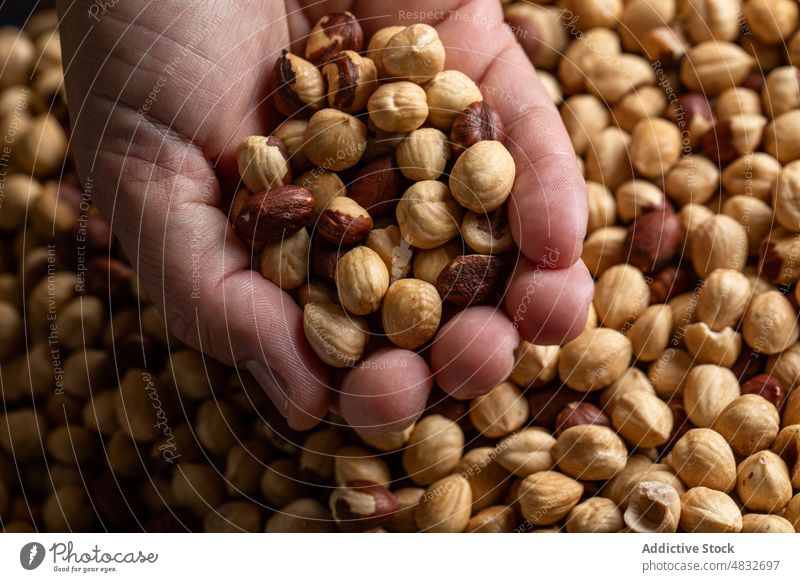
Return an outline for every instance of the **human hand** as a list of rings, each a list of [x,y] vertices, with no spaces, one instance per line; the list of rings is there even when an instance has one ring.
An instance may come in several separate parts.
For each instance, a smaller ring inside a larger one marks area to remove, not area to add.
[[[502,13],[496,0],[444,0],[434,9],[421,0],[288,2],[247,0],[222,4],[200,2],[144,8],[125,3],[110,5],[104,14],[92,10],[93,0],[62,0],[59,4],[67,90],[73,129],[72,147],[82,179],[91,178],[94,201],[109,221],[145,286],[178,338],[226,363],[248,367],[293,428],[308,428],[323,418],[332,403],[354,427],[374,431],[398,429],[416,419],[424,409],[434,373],[437,384],[460,398],[490,391],[510,373],[520,336],[540,343],[559,343],[576,335],[584,325],[593,284],[579,256],[587,218],[585,187],[560,118],[511,32],[502,25]],[[475,306],[457,315],[440,330],[430,351],[431,369],[419,355],[391,347],[367,355],[359,366],[336,379],[311,351],[303,334],[302,313],[291,297],[251,269],[250,252],[235,236],[221,207],[223,196],[237,185],[235,146],[249,134],[267,135],[279,119],[267,98],[268,73],[280,51],[293,41],[297,52],[314,22],[325,13],[347,9],[360,18],[367,38],[380,27],[421,21],[435,25],[447,50],[446,68],[461,70],[475,80],[505,123],[506,143],[517,164],[517,178],[509,205],[510,226],[523,256],[509,284],[502,309]]]

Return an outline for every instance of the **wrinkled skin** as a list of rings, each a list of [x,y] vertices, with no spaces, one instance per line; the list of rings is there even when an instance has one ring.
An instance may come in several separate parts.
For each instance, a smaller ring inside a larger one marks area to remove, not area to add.
[[[92,195],[174,333],[187,344],[227,363],[249,368],[294,428],[308,428],[323,418],[329,408],[358,411],[350,421],[375,432],[407,424],[420,414],[432,382],[427,365],[371,366],[371,356],[346,379],[351,390],[339,395],[342,374],[335,375],[314,356],[303,335],[301,310],[289,296],[250,268],[248,252],[231,231],[221,206],[223,194],[236,189],[235,147],[250,134],[267,134],[280,120],[268,101],[268,75],[280,49],[291,42],[298,53],[313,22],[326,12],[349,9],[362,19],[366,38],[383,25],[412,23],[407,15],[419,9],[424,22],[435,25],[448,52],[446,67],[461,70],[476,80],[505,123],[508,146],[517,164],[517,180],[509,205],[513,235],[524,256],[510,282],[504,305],[496,309],[476,308],[451,321],[438,335],[431,354],[436,382],[458,397],[488,392],[509,373],[519,335],[541,343],[559,343],[577,334],[584,324],[592,290],[591,276],[579,258],[587,219],[586,194],[570,143],[557,113],[512,33],[502,26],[502,13],[497,0],[441,0],[432,14],[429,2],[413,0],[299,2],[270,0],[119,2],[100,14],[91,0],[60,0],[67,91],[73,130],[73,149],[82,179],[91,178]],[[372,393],[369,384],[393,387],[392,394]],[[459,18],[441,18],[457,9]],[[391,352],[378,355],[383,364]]]

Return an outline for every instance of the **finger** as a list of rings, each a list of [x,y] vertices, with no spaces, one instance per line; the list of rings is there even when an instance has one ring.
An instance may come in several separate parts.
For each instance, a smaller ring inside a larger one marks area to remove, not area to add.
[[[338,403],[339,410],[350,426],[360,431],[372,434],[399,431],[413,424],[422,414],[432,387],[432,375],[424,359],[414,352],[396,348],[385,348],[370,354],[346,375],[342,383]]]
[[[513,367],[515,358],[514,353],[519,343],[519,336],[511,321],[503,312],[491,307],[473,307],[457,314],[438,332],[431,350],[431,364],[437,384],[454,397],[461,399],[473,398],[490,391],[507,378]]]
[[[524,259],[517,266],[515,274],[507,290],[505,298],[505,307],[523,338],[537,344],[561,344],[577,336],[585,326],[593,291],[593,280],[582,260],[565,269],[553,270],[542,268]]]

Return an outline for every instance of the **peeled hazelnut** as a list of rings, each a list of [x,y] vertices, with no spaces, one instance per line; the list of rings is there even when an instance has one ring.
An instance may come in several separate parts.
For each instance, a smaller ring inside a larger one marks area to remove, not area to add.
[[[386,432],[379,434],[373,434],[356,431],[361,439],[366,443],[372,447],[382,451],[389,452],[397,450],[403,447],[409,440],[415,425],[412,425],[402,431],[392,432]]]
[[[787,298],[778,291],[770,291],[753,297],[742,319],[742,332],[745,340],[750,347],[759,352],[772,355],[780,352],[797,342],[800,332],[796,323],[794,310]]]
[[[746,262],[749,245],[745,228],[733,219],[725,215],[714,215],[699,223],[695,229],[689,232],[689,246],[692,264],[699,276],[704,277],[719,268],[732,269],[741,272]]]
[[[691,90],[714,96],[733,86],[739,85],[745,80],[756,60],[746,53],[738,46],[729,42],[705,41],[690,48],[685,59],[681,62],[680,71],[681,81]]]
[[[446,132],[450,131],[455,117],[463,110],[475,102],[480,102],[483,98],[480,90],[474,81],[458,70],[444,70],[438,74],[426,84],[425,89],[428,106],[430,110],[428,120],[431,125],[440,130]]]
[[[800,120],[800,110],[795,109],[776,117],[766,127],[764,131],[764,148],[768,154],[785,164],[800,158],[800,134],[797,130]]]
[[[672,312],[671,307],[663,305],[651,305],[644,310],[631,327],[627,335],[631,342],[634,356],[640,361],[649,362],[657,359],[666,348],[670,339],[672,330]]]
[[[761,511],[769,513],[778,513],[792,500],[792,487],[790,480],[788,468],[780,457],[770,451],[760,451],[748,457],[739,464],[737,475],[737,485],[736,490],[741,500],[746,507],[754,511]]]
[[[51,175],[60,168],[67,153],[68,139],[64,129],[54,115],[48,113],[44,113],[30,120],[19,133],[12,152],[11,160],[13,165],[19,170],[38,179]],[[10,121],[14,120],[14,116],[8,116]],[[5,141],[10,138],[6,134]]]
[[[546,346],[536,345],[523,340],[517,350],[515,365],[509,379],[522,387],[536,387],[547,383],[553,380],[557,374],[558,359],[560,351],[560,346]]]
[[[407,349],[415,349],[423,345],[433,337],[438,329],[441,318],[441,301],[438,293],[433,285],[417,279],[399,279],[390,286],[384,297],[381,313],[383,326],[386,335],[395,345]]]
[[[772,202],[776,219],[780,225],[792,232],[800,232],[800,161],[787,164],[780,172],[777,182],[777,188],[774,192]]]
[[[512,189],[516,173],[515,163],[509,152],[499,141],[479,141],[463,152],[453,167],[449,181],[451,191],[455,199],[463,206],[475,212],[485,213],[494,210],[505,202]]]
[[[729,198],[723,203],[722,213],[732,217],[746,228],[748,238],[750,255],[758,254],[762,242],[768,235],[772,226],[774,218],[774,211],[767,203],[752,196],[738,195]]]
[[[633,167],[641,174],[652,178],[662,176],[672,167],[676,164],[681,154],[681,137],[679,129],[671,122],[658,118],[641,120],[636,126],[631,136],[630,150]]]
[[[333,531],[332,517],[329,511],[316,500],[308,498],[299,498],[286,504],[267,521],[266,532],[271,533],[328,533]]]
[[[725,168],[722,173],[722,183],[731,194],[754,196],[762,200],[769,201],[775,191],[781,171],[781,165],[776,159],[766,153],[756,152],[742,156],[734,161]]]
[[[299,458],[299,473],[303,479],[316,483],[320,483],[330,480],[333,476],[335,455],[344,443],[341,435],[333,429],[323,429],[311,433],[303,443]],[[347,483],[337,482],[341,487]]]
[[[742,530],[742,514],[738,507],[731,497],[724,493],[707,487],[700,486],[690,489],[681,496],[681,508],[680,525],[682,530],[688,533],[736,533]]]
[[[668,457],[668,461],[682,481],[690,487],[697,487],[701,486],[725,492],[733,491],[736,481],[736,463],[733,452],[723,436],[713,430],[704,428],[696,428],[688,431],[675,443]]]
[[[273,101],[278,112],[287,117],[299,116],[308,117],[323,106],[325,93],[325,86],[322,75],[318,69],[313,64],[298,56],[284,50],[277,61],[273,70]]]
[[[688,47],[688,43],[682,31],[682,27],[674,26],[657,26],[645,34],[641,39],[641,45],[642,53],[649,58],[651,62],[659,62],[673,65],[679,62],[684,55]]]
[[[613,407],[616,399],[625,394],[639,392],[643,392],[652,395],[656,394],[655,390],[645,374],[637,368],[629,368],[622,376],[602,392],[600,402],[604,410],[610,411]]]
[[[504,125],[501,119],[494,109],[486,102],[479,99],[465,107],[452,118],[452,124],[450,132],[451,147],[457,155],[480,141],[497,141],[501,143],[505,141]]]
[[[607,59],[599,59],[593,62],[593,66],[584,73],[587,78],[587,87],[589,91],[608,103],[613,104],[630,92],[636,90],[642,86],[655,84],[655,76],[654,71],[649,62],[640,56],[627,53],[612,54]]]
[[[318,303],[310,303],[305,306],[303,322],[306,336],[312,349],[327,364],[338,368],[351,367],[361,358],[368,340],[368,326],[362,319],[348,315],[339,305]]]
[[[383,55],[387,44],[392,37],[399,32],[405,29],[405,26],[389,26],[381,29],[374,33],[368,44],[366,56],[370,58],[375,63],[379,78],[385,78],[387,75],[385,68],[383,66]]]
[[[542,471],[527,476],[520,485],[518,495],[520,508],[524,518],[533,525],[549,525],[557,522],[568,514],[579,501],[583,493],[584,488],[581,483],[555,471]]]
[[[622,222],[627,223],[638,218],[647,212],[663,210],[665,205],[664,193],[656,186],[648,181],[640,180],[630,180],[619,185],[614,192],[619,217]]]
[[[415,426],[410,439],[402,455],[403,468],[414,482],[421,485],[428,485],[449,474],[461,459],[464,442],[464,434],[458,424],[440,415],[437,414],[423,417]]]
[[[649,301],[649,289],[641,271],[630,265],[625,264],[612,267],[603,273],[596,284],[595,291],[594,303],[598,316],[605,327],[621,330],[634,320],[647,308]]]
[[[567,516],[565,526],[568,533],[614,533],[625,527],[621,511],[612,500],[600,497],[592,497],[575,506]]]
[[[788,237],[776,238],[769,236],[763,242],[759,251],[759,269],[760,275],[772,282],[782,285],[790,285],[798,280],[800,276],[795,266],[797,256],[800,252],[800,234]],[[767,235],[771,226],[772,211],[767,207],[770,214]]]
[[[582,156],[586,151],[592,137],[606,128],[609,124],[609,115],[606,105],[595,96],[586,94],[580,94],[569,97],[561,107],[561,116],[576,153]]]
[[[681,249],[683,236],[679,220],[671,207],[667,206],[660,210],[651,210],[641,215],[628,229],[626,240],[629,250],[629,263],[643,272],[658,271],[672,261]]]
[[[316,65],[320,65],[326,62],[341,51],[348,50],[359,52],[363,49],[363,31],[356,17],[351,12],[341,12],[324,15],[313,27],[308,37],[304,57]]]
[[[331,199],[337,196],[342,196],[346,195],[346,190],[344,184],[336,173],[325,170],[313,170],[305,173],[295,180],[298,185],[304,187],[312,194],[314,201],[314,215],[318,217],[324,211]]]
[[[362,158],[366,145],[366,127],[360,120],[344,112],[330,108],[326,108],[314,113],[308,123],[305,134],[305,141],[304,152],[313,163],[326,170],[339,171],[352,167]]]
[[[735,159],[741,155],[751,153],[760,147],[763,137],[767,119],[759,114],[748,113],[731,116],[727,119],[718,121],[711,130],[705,134],[701,140],[704,152],[711,158],[722,163],[726,163]]]
[[[381,525],[388,520],[397,507],[398,503],[394,495],[383,486],[369,481],[356,480],[350,482],[344,487],[339,487],[332,492],[329,503],[331,512],[338,526],[342,531],[355,532],[367,530]]]
[[[559,376],[569,387],[582,392],[587,392],[601,389],[611,384],[625,373],[628,367],[632,353],[630,341],[622,334],[614,330],[606,328],[597,328],[584,331],[576,338],[563,346],[559,359]]]
[[[552,69],[557,65],[560,57],[567,45],[567,34],[560,19],[561,15],[560,11],[548,6],[543,6],[527,3],[504,3],[504,17],[531,61],[540,70],[545,68]]]
[[[679,129],[688,133],[688,135],[681,135],[682,139],[688,137],[689,146],[695,146],[701,137],[713,127],[714,117],[707,97],[699,93],[686,93],[681,95],[667,107],[666,115]]]
[[[681,510],[681,502],[679,494],[673,487],[663,483],[652,481],[644,481],[635,486],[630,496],[627,509],[624,514],[624,522],[634,531],[640,533],[670,533],[677,531]]]
[[[627,233],[626,228],[615,226],[601,228],[590,234],[584,244],[582,255],[582,259],[586,264],[593,276],[597,277],[613,266],[625,262],[628,248],[626,244]]]
[[[608,480],[625,467],[627,459],[627,449],[624,443],[611,428],[594,424],[582,424],[568,428],[560,433],[551,453],[560,470],[566,474],[580,480]]]
[[[336,280],[339,299],[343,307],[351,313],[358,315],[366,315],[378,310],[389,286],[390,280],[388,271],[384,262],[376,252],[365,246],[360,246],[351,250],[341,257],[337,264],[336,271]]]
[[[731,269],[716,269],[708,275],[705,284],[701,290],[697,306],[697,317],[712,329],[718,331],[730,326],[736,326],[748,305],[750,296],[746,277],[739,272]]]
[[[487,214],[471,212],[466,213],[461,224],[461,234],[464,241],[475,252],[483,254],[500,254],[511,250],[515,244],[508,224],[506,207],[502,206]]]
[[[322,75],[327,79],[328,97],[328,104],[332,107],[350,113],[355,113],[364,109],[370,96],[378,88],[377,71],[374,63],[370,59],[350,50],[346,50],[337,54],[322,67]]]
[[[402,240],[399,228],[394,224],[382,229],[373,229],[367,237],[366,245],[378,254],[384,262],[390,275],[391,283],[408,276],[411,268],[413,252],[409,245]]]
[[[707,324],[701,322],[692,324],[686,326],[684,341],[689,352],[694,356],[696,363],[703,364],[714,364],[730,368],[737,360],[741,352],[742,342],[741,335],[730,328],[725,328],[719,331],[712,331]]]
[[[667,442],[673,429],[673,415],[668,406],[659,397],[643,392],[623,394],[615,398],[611,410],[611,418],[613,426],[626,441],[639,448],[658,446]]]
[[[446,136],[439,130],[432,128],[423,128],[411,131],[396,149],[396,156],[398,167],[405,177],[415,181],[436,180],[441,176],[450,158],[450,147]]]
[[[398,507],[389,519],[385,524],[386,529],[392,532],[403,533],[413,533],[418,531],[415,518],[415,512],[421,499],[425,492],[424,489],[416,487],[406,487],[392,491],[398,501]]]
[[[409,132],[419,128],[428,117],[429,111],[424,90],[416,84],[405,81],[383,84],[373,93],[368,102],[369,120],[378,128],[387,132]]]
[[[513,508],[509,506],[499,505],[488,507],[478,512],[469,520],[465,531],[472,533],[509,533],[513,531],[518,519]]]
[[[420,500],[415,512],[416,524],[420,531],[436,533],[458,533],[464,531],[470,518],[473,499],[469,484],[465,478],[457,474],[444,477],[430,485]]]
[[[724,41],[730,42],[736,40],[740,32],[738,21],[740,14],[740,2],[725,0],[692,0],[685,5],[684,16],[686,20],[687,31],[691,39],[695,43],[711,40]]]
[[[745,457],[761,450],[767,449],[771,446],[778,434],[780,426],[780,418],[778,412],[773,405],[761,397],[753,394],[747,394],[739,397],[729,403],[714,422],[713,428],[727,440],[736,454]]]
[[[528,402],[522,395],[518,387],[510,382],[504,382],[488,393],[472,400],[469,414],[472,422],[476,429],[486,436],[496,438],[502,437],[522,427],[528,417],[529,409]]]
[[[299,287],[306,281],[311,240],[306,229],[303,228],[294,234],[285,238],[284,240],[267,244],[261,254],[260,263],[260,271],[263,276],[283,289],[295,289]]]
[[[614,122],[625,131],[632,132],[637,123],[644,119],[657,117],[664,112],[667,101],[666,97],[660,88],[653,86],[644,86],[624,97],[614,105],[612,112]]]
[[[728,369],[713,365],[699,365],[691,369],[687,375],[684,387],[683,398],[684,407],[691,421],[699,427],[711,427],[724,408],[732,401],[740,395],[740,388],[736,376]]]
[[[395,162],[393,156],[387,155],[372,160],[360,168],[352,182],[348,187],[348,195],[369,212],[371,216],[378,217],[393,213],[404,188],[404,179]]]
[[[241,142],[236,153],[238,168],[243,181],[250,191],[254,193],[259,193],[291,183],[291,170],[286,149],[281,141],[275,137],[250,136]]]
[[[507,437],[498,443],[496,447],[498,464],[506,470],[518,477],[524,478],[531,474],[550,469],[554,464],[551,452],[552,448],[556,441],[548,432],[539,428],[526,428]]]
[[[742,533],[795,533],[794,526],[786,518],[775,515],[753,514],[742,515]]]
[[[697,155],[682,157],[665,176],[665,190],[670,199],[680,205],[690,203],[705,204],[719,189],[719,170],[716,164],[707,158]]]
[[[776,117],[800,106],[800,78],[797,67],[780,67],[770,72],[761,91],[761,95],[765,110],[770,117]]]
[[[437,181],[423,181],[416,183],[406,190],[397,207],[397,219],[403,238],[415,247],[423,249],[431,249],[441,246],[457,235],[460,223],[460,211],[456,201],[445,184]]]
[[[601,492],[603,496],[612,499],[623,509],[628,506],[631,495],[639,484],[645,482],[653,482],[665,484],[672,488],[680,495],[686,490],[681,480],[671,471],[669,466],[662,464],[655,464],[648,458],[641,454],[637,454],[630,457],[625,468],[615,476]]]
[[[509,474],[495,461],[495,450],[489,446],[473,448],[466,453],[453,472],[460,475],[466,479],[470,487],[472,495],[472,512],[475,513],[484,509],[502,502],[510,483]]]
[[[474,255],[459,255],[442,269],[437,279],[436,288],[439,294],[443,299],[462,307],[490,302],[498,298],[506,282],[508,276],[510,265],[506,257],[501,258],[493,255]]]
[[[590,181],[586,182],[588,196],[589,218],[587,228],[587,233],[593,232],[599,229],[613,225],[616,221],[616,202],[610,191],[604,185]]]
[[[351,245],[360,243],[367,237],[373,226],[373,222],[368,212],[352,199],[344,196],[336,196],[330,200],[320,216],[317,225],[317,231],[323,239],[337,245]]]
[[[592,136],[585,155],[586,171],[586,178],[593,181],[603,184],[613,191],[619,186],[632,178],[633,172],[630,160],[630,136],[622,130],[616,127],[608,127],[601,132]],[[622,208],[619,198],[617,196],[617,205],[620,218],[624,221],[632,220],[633,216],[626,216]],[[659,192],[662,200],[664,195]],[[656,186],[649,185],[656,190]]]
[[[451,261],[462,253],[461,245],[454,241],[451,241],[440,246],[429,249],[419,249],[414,252],[413,271],[415,278],[422,280],[435,286],[439,275],[444,267],[448,265]]]
[[[585,69],[593,65],[596,60],[610,57],[621,51],[620,41],[616,31],[609,29],[600,28],[588,31],[573,42],[567,45],[563,58],[559,60],[557,73],[559,81],[568,93],[578,93],[585,90],[586,80]]]
[[[382,60],[387,76],[395,78],[405,78],[417,83],[423,83],[432,79],[444,69],[445,50],[435,28],[425,24],[413,24],[400,31],[389,40],[385,47]]]
[[[307,127],[308,121],[303,119],[287,119],[274,130],[273,136],[281,140],[285,146],[291,166],[293,170],[293,175],[307,169],[310,163],[303,149],[305,145],[305,132]]]
[[[743,12],[749,28],[758,39],[769,44],[776,44],[781,43],[797,29],[798,21],[798,5],[790,0],[748,0],[744,3]]]

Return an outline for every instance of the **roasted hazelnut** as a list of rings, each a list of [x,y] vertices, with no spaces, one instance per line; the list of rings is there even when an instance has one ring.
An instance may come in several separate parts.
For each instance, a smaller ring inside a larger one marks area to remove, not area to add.
[[[634,355],[639,361],[648,362],[656,360],[666,349],[671,336],[672,328],[672,310],[668,305],[652,305],[645,309],[629,329],[628,336],[632,345]]]
[[[612,425],[627,442],[639,448],[658,446],[667,442],[673,429],[673,418],[671,410],[660,398],[645,392],[623,394],[614,398],[611,413]]]
[[[612,500],[600,497],[592,497],[575,506],[566,517],[565,530],[570,533],[615,533],[625,527],[622,513]]]
[[[395,345],[407,349],[415,349],[423,345],[433,337],[438,329],[441,318],[442,309],[439,294],[433,285],[417,279],[400,279],[390,286],[384,297],[381,312],[383,327],[387,336]]]
[[[774,211],[767,203],[752,196],[737,195],[727,199],[722,206],[722,213],[732,217],[746,228],[748,238],[750,255],[758,254],[762,241],[769,233],[773,223]]]
[[[742,515],[739,508],[730,496],[720,491],[701,486],[690,489],[681,496],[681,506],[680,525],[682,530],[689,533],[736,533],[742,530]]]
[[[66,133],[55,116],[48,113],[44,113],[32,119],[24,126],[24,130],[20,132],[13,150],[11,160],[16,168],[38,179],[43,178],[52,174],[61,167],[67,152],[68,140]]]
[[[583,495],[584,487],[581,483],[555,471],[541,471],[527,476],[520,485],[518,492],[518,496],[521,513],[532,525],[549,525],[557,522],[568,514],[577,504]]]
[[[336,448],[335,455],[331,457],[333,474],[336,484],[342,487],[353,481],[369,481],[387,487],[391,480],[390,469],[386,462],[380,457],[360,447],[345,446]],[[326,450],[330,450],[330,446],[326,446]]]
[[[441,176],[451,155],[447,136],[437,129],[431,128],[422,128],[410,132],[399,145],[396,151],[396,156],[398,167],[405,177],[415,181],[436,180]]]
[[[288,117],[298,116],[308,117],[323,106],[325,94],[325,86],[322,74],[313,64],[298,56],[283,50],[273,69],[273,101],[277,110],[282,114]]]
[[[782,163],[786,164],[800,158],[800,133],[797,129],[800,125],[800,110],[792,110],[773,119],[764,130],[764,148],[768,154],[772,156]]]
[[[679,129],[671,122],[658,118],[641,120],[632,131],[630,147],[632,164],[640,174],[652,178],[662,176],[677,162],[681,154],[681,138]]]
[[[626,223],[637,219],[646,213],[653,211],[665,211],[667,205],[662,191],[652,183],[642,180],[630,180],[618,186],[614,193],[619,217],[621,221]]]
[[[797,67],[780,67],[770,72],[767,76],[761,92],[762,99],[766,113],[771,117],[776,117],[800,106],[800,78]]]
[[[739,1],[719,0],[693,0],[685,5],[684,16],[688,33],[691,39],[695,43],[712,40],[734,42],[740,33],[738,24],[740,5]]]
[[[316,500],[308,498],[300,498],[287,503],[268,520],[266,527],[267,533],[329,533],[334,531],[332,516],[329,511]]]
[[[437,414],[423,417],[415,426],[410,439],[402,455],[403,468],[414,482],[421,485],[428,485],[449,474],[462,457],[464,441],[464,434],[458,424],[440,415]]]
[[[287,152],[283,144],[278,138],[272,137],[250,136],[241,142],[237,149],[237,163],[242,179],[251,192],[259,193],[291,183],[291,169],[289,165]]]
[[[398,503],[394,495],[383,486],[369,481],[356,480],[349,482],[346,486],[335,489],[331,495],[329,503],[332,516],[341,530],[347,532],[358,532],[380,526],[389,519],[392,513],[397,509]]]
[[[412,248],[402,240],[399,227],[395,225],[390,225],[385,228],[372,230],[366,240],[366,245],[378,254],[384,262],[389,273],[391,283],[408,276],[411,268],[413,253]]]
[[[778,176],[777,188],[774,192],[772,201],[775,217],[779,224],[791,232],[800,232],[800,162],[791,162],[784,167]]]
[[[470,518],[465,531],[472,533],[508,533],[512,532],[517,522],[517,518],[516,513],[512,507],[503,505],[495,505],[484,509],[478,512]]]
[[[502,206],[487,214],[481,214],[473,212],[466,213],[461,225],[461,234],[466,244],[477,253],[490,254],[500,254],[512,250],[514,243],[513,238],[508,226],[506,209]]]
[[[309,121],[306,130],[304,152],[313,163],[327,170],[340,171],[351,167],[359,161],[364,152],[366,145],[366,128],[362,122],[347,113],[330,108],[326,108],[315,113]]]
[[[761,511],[769,513],[778,513],[789,503],[792,497],[792,486],[790,480],[789,471],[782,459],[774,453],[764,450],[751,455],[741,462],[738,467],[736,492],[744,505],[754,511]]]
[[[317,65],[325,63],[341,51],[348,50],[358,53],[363,49],[363,31],[356,17],[351,12],[340,12],[324,15],[313,27],[308,37],[305,52],[305,58]]]
[[[657,117],[663,113],[667,102],[666,97],[660,88],[653,86],[644,86],[635,91],[628,94],[615,104],[612,111],[613,120],[619,127],[628,132],[632,132],[635,126],[643,119]]]
[[[740,388],[736,376],[728,369],[713,365],[705,364],[696,366],[689,371],[684,384],[683,399],[684,407],[691,421],[699,427],[711,427],[724,408],[732,401],[740,395]]]
[[[605,413],[589,402],[573,402],[564,407],[559,414],[556,421],[556,430],[559,435],[564,431],[575,426],[590,425],[595,425],[609,427],[611,426],[611,421]]]
[[[688,43],[683,33],[682,27],[674,26],[656,26],[646,33],[641,39],[641,52],[652,62],[658,62],[673,66],[684,56],[688,47]]]
[[[687,348],[694,358],[696,363],[703,364],[714,364],[730,368],[737,360],[741,352],[742,344],[741,334],[729,327],[718,331],[713,330],[706,324],[701,322],[686,325],[684,341]]]
[[[490,105],[484,101],[479,100],[470,104],[455,115],[452,120],[452,126],[450,132],[451,147],[455,153],[459,154],[479,141],[497,141],[501,143],[505,141],[504,125],[500,117]]]
[[[589,217],[587,229],[587,233],[591,233],[601,228],[612,226],[616,220],[616,203],[615,199],[611,193],[604,185],[591,181],[586,182],[588,197]]]
[[[390,26],[381,29],[374,33],[369,42],[366,55],[375,63],[378,75],[381,79],[387,77],[387,73],[383,65],[383,57],[386,46],[391,38],[399,32],[405,29],[405,26]]]
[[[368,326],[362,319],[348,315],[339,305],[310,303],[305,306],[303,322],[306,336],[312,349],[327,364],[338,368],[351,367],[361,358],[368,340]]]
[[[762,142],[767,119],[761,115],[748,113],[747,114],[733,115],[727,119],[718,121],[711,130],[706,133],[701,140],[704,152],[711,158],[724,164],[735,159],[741,155],[751,153],[757,149]]]
[[[472,512],[475,513],[484,509],[502,502],[509,487],[509,474],[496,462],[495,451],[492,447],[477,447],[467,451],[453,471],[466,479],[471,489],[472,505]]]
[[[382,62],[388,77],[407,79],[416,83],[423,83],[432,79],[444,69],[445,49],[435,28],[425,24],[413,24],[396,33],[387,43],[383,52]]]
[[[582,259],[586,264],[593,276],[598,277],[613,266],[625,262],[627,254],[626,240],[627,236],[627,229],[615,226],[601,228],[590,234],[584,244]]]
[[[753,513],[742,516],[742,533],[795,533],[793,524],[783,517],[775,515]]]
[[[399,227],[403,238],[416,248],[425,249],[431,249],[441,246],[457,235],[460,223],[460,210],[457,203],[447,186],[441,182],[428,180],[416,183],[406,190],[398,204],[396,214]]]
[[[698,275],[704,277],[719,268],[732,269],[741,272],[746,262],[749,245],[745,228],[731,217],[724,215],[712,215],[707,219],[700,222],[695,229],[689,232],[689,246],[692,264]]]
[[[630,265],[625,264],[612,267],[603,273],[596,284],[594,301],[594,305],[598,315],[604,326],[618,330],[623,330],[647,308],[649,300],[649,289],[641,271]]]
[[[668,533],[677,531],[681,510],[681,501],[678,490],[667,484],[655,481],[643,481],[634,486],[624,516],[625,523],[634,531],[640,533]]]
[[[776,44],[781,43],[796,30],[798,23],[798,5],[790,0],[747,0],[743,7],[743,14],[747,21],[748,27],[759,40],[769,44]]]
[[[593,424],[580,424],[561,431],[557,440],[551,451],[554,460],[562,471],[568,475],[580,480],[608,480],[625,467],[627,456],[627,449],[621,438],[610,427]]]
[[[385,524],[386,529],[392,532],[403,533],[412,533],[418,531],[415,518],[415,513],[419,503],[425,493],[424,489],[416,487],[405,487],[394,491],[393,492],[398,502],[398,507]]]
[[[296,184],[305,188],[311,193],[314,203],[314,216],[317,217],[324,211],[328,204],[334,197],[343,196],[347,194],[344,184],[337,174],[333,172],[325,170],[313,170],[305,173],[296,179]]]
[[[620,332],[606,328],[597,328],[584,330],[578,337],[563,346],[559,358],[559,377],[571,388],[584,393],[605,388],[621,377],[628,368],[632,353],[630,341]]]
[[[306,229],[302,229],[281,241],[267,244],[262,251],[260,261],[260,271],[263,276],[283,289],[296,289],[306,281],[311,240]]]
[[[655,73],[649,62],[640,56],[626,53],[618,53],[596,60],[591,68],[587,69],[584,73],[587,79],[587,87],[590,92],[606,102],[613,104],[627,94],[643,86],[655,84]]]
[[[352,199],[344,196],[334,196],[329,202],[321,214],[317,223],[317,231],[320,237],[336,245],[352,245],[360,243],[367,237],[373,226],[373,222],[368,212]]]
[[[370,121],[378,128],[387,132],[409,132],[419,128],[424,123],[428,116],[429,110],[424,89],[415,84],[405,81],[383,84],[376,90],[370,98],[367,105]]]
[[[336,266],[336,280],[340,304],[351,313],[358,315],[366,315],[378,310],[390,283],[389,273],[383,260],[376,252],[365,246],[360,246],[351,250],[341,257]]]
[[[522,387],[535,387],[543,385],[551,381],[556,377],[558,368],[559,346],[550,346],[536,345],[523,340],[516,352],[516,361],[509,379]]]
[[[274,137],[280,139],[285,146],[294,175],[308,169],[310,163],[303,149],[305,145],[305,132],[307,128],[308,121],[304,119],[288,119],[279,125],[273,132]]]
[[[509,152],[499,141],[479,141],[463,152],[454,165],[449,181],[451,191],[454,198],[463,206],[470,210],[483,213],[492,211],[504,203],[508,197],[513,186],[516,173],[515,163]]]
[[[425,85],[425,89],[429,113],[428,122],[436,128],[444,132],[450,131],[455,117],[471,104],[481,101],[483,97],[480,90],[474,81],[458,70],[445,70],[440,72]]]
[[[788,299],[778,291],[770,291],[756,296],[751,300],[742,320],[742,332],[745,340],[751,348],[767,355],[772,355],[782,351],[797,342],[800,331],[795,320],[795,313]]]
[[[552,7],[533,4],[516,2],[507,4],[504,8],[504,17],[533,64],[539,69],[551,69],[556,66],[563,51],[567,46],[567,33],[560,19],[562,13]]]
[[[364,109],[370,96],[378,88],[377,71],[374,63],[368,58],[362,56],[351,50],[346,50],[337,54],[322,67],[322,74],[327,81],[328,93],[328,104],[332,107],[350,113],[355,113]]]
[[[629,151],[630,137],[627,133],[616,127],[608,127],[601,132],[592,136],[585,155],[586,167],[586,177],[590,180],[603,184],[610,189],[614,190],[623,183],[631,179],[633,172],[631,164]],[[621,220],[626,221],[633,219],[624,215],[618,197],[618,208]],[[663,193],[659,197],[663,199]]]
[[[714,430],[703,428],[696,428],[690,430],[675,443],[667,459],[668,463],[674,468],[678,476],[690,487],[697,487],[702,486],[725,492],[733,491],[736,481],[736,463],[733,452],[724,438]]]
[[[474,426],[483,434],[490,437],[502,437],[520,428],[528,418],[529,407],[527,401],[522,395],[519,389],[512,382],[504,382],[485,395],[473,399],[470,408],[470,418]]]
[[[458,533],[463,531],[467,526],[470,516],[473,502],[471,489],[468,481],[462,475],[454,474],[445,477],[430,485],[421,498],[415,512],[415,518],[416,524],[420,531],[436,533]]]
[[[429,249],[419,249],[414,252],[414,258],[413,267],[414,277],[429,283],[435,285],[441,272],[451,261],[462,253],[462,249],[460,245],[453,240],[443,245]]]
[[[736,45],[729,42],[709,41],[702,42],[690,48],[680,67],[680,79],[691,90],[714,96],[733,86],[740,85],[746,78],[755,62],[753,58]]]
[[[686,93],[676,98],[667,108],[666,115],[682,132],[688,132],[688,135],[682,133],[681,139],[688,137],[689,144],[682,143],[683,148],[696,145],[702,136],[712,128],[714,123],[714,117],[709,101],[703,94],[695,93]]]
[[[759,451],[769,448],[777,437],[780,426],[780,417],[776,408],[763,398],[754,394],[747,394],[738,397],[729,403],[722,411],[713,424],[713,428],[727,440],[736,454],[745,457]]]

